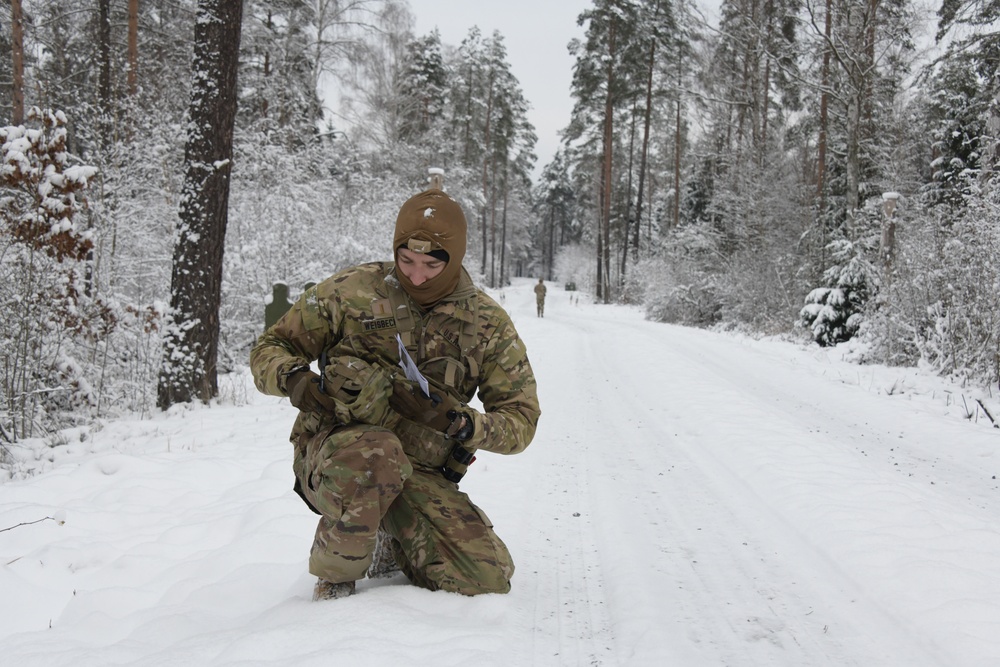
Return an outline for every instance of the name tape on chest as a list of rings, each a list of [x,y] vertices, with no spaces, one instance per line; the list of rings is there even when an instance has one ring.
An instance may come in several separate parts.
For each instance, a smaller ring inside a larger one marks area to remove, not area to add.
[[[365,332],[378,331],[393,328],[395,327],[395,318],[382,318],[380,319],[366,320],[361,323]]]
[[[391,301],[387,298],[373,300],[371,306],[373,319],[362,321],[363,330],[367,332],[384,330],[394,328],[396,323],[392,313]]]

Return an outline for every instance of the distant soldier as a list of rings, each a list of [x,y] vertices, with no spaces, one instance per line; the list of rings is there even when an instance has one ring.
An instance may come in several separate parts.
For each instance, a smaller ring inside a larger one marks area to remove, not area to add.
[[[377,543],[415,585],[468,594],[509,592],[514,567],[509,553],[486,516],[457,485],[477,450],[506,454],[522,452],[532,440],[540,413],[535,381],[524,347],[507,313],[474,284],[461,264],[466,250],[467,221],[459,204],[441,190],[430,189],[407,200],[398,213],[393,243],[395,263],[377,262],[346,269],[307,291],[288,312],[259,338],[249,357],[256,385],[263,393],[287,397],[300,412],[291,432],[296,490],[320,517],[309,559],[309,571],[318,578],[313,597],[319,601],[353,594],[356,580],[377,574],[369,569]],[[485,412],[467,406],[477,391]],[[308,365],[318,359],[319,375]]]
[[[544,304],[546,293],[546,287],[544,284],[543,278],[539,278],[538,282],[534,287],[534,291],[536,295],[537,317],[544,317]]]

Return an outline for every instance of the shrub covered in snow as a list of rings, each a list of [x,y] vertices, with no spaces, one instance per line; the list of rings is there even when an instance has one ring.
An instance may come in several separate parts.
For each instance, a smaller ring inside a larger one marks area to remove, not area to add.
[[[864,310],[870,298],[868,267],[857,253],[854,244],[846,240],[840,240],[831,244],[835,259],[843,260],[824,274],[829,286],[814,289],[807,295],[804,306],[800,312],[799,325],[810,330],[815,341],[822,346],[830,346],[850,340],[859,330],[864,320]]]

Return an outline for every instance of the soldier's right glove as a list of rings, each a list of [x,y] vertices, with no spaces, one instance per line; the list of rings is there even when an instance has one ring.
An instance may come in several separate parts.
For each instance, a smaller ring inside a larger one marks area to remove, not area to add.
[[[332,414],[336,412],[336,403],[334,399],[323,391],[320,385],[321,381],[320,376],[305,366],[300,366],[289,372],[286,381],[286,388],[291,404],[301,411],[322,414]]]

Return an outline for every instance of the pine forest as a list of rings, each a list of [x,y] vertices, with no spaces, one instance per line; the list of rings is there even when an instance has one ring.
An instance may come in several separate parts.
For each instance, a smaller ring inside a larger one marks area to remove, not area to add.
[[[976,0],[937,0],[929,7],[907,0],[722,0],[713,21],[691,0],[595,0],[579,17],[580,37],[565,45],[573,59],[572,108],[551,161],[539,165],[528,100],[511,68],[503,34],[472,27],[459,44],[444,43],[438,31],[416,35],[413,11],[403,0],[4,0],[0,13],[0,132],[0,446],[25,438],[59,438],[60,429],[219,397],[218,374],[244,368],[277,284],[294,300],[310,285],[356,263],[390,259],[393,226],[400,203],[427,185],[429,169],[444,169],[446,190],[464,204],[470,230],[466,267],[479,285],[500,289],[515,277],[543,278],[600,303],[633,303],[655,321],[795,338],[811,345],[840,346],[857,361],[920,367],[979,386],[1000,381],[1000,96],[1000,5]]]

